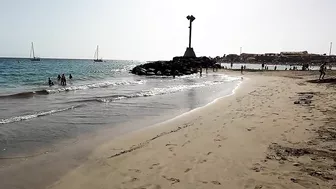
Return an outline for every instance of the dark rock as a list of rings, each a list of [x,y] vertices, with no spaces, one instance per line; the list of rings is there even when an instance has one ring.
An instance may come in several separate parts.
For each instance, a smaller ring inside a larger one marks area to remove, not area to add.
[[[155,73],[151,71],[149,71],[145,74],[150,76],[152,75],[155,75]]]
[[[153,68],[148,68],[148,70],[146,71],[151,72],[155,72],[155,69]]]
[[[178,57],[174,57],[173,60],[169,61],[161,61],[151,62],[141,65],[139,65],[135,67],[131,70],[131,73],[138,75],[149,75],[148,73],[152,74],[153,73],[156,75],[164,75],[168,76],[175,75],[186,75],[196,73],[198,72],[199,68],[209,68],[218,67],[214,64],[216,64],[215,60],[205,57],[194,58]]]

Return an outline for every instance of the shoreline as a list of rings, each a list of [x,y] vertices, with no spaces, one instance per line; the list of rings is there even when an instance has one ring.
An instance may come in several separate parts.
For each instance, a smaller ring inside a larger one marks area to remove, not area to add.
[[[182,127],[172,128],[178,123],[183,122],[193,116],[194,114],[199,115],[205,109],[209,108],[214,108],[219,101],[225,101],[230,100],[227,98],[234,98],[236,91],[245,90],[240,88],[247,84],[245,83],[251,79],[244,76],[244,81],[240,80],[236,87],[232,91],[230,94],[223,96],[219,97],[208,103],[202,106],[183,113],[183,114],[174,117],[167,120],[138,129],[128,133],[123,134],[103,144],[93,151],[88,159],[91,160],[101,156],[102,153],[106,154],[106,148],[111,148],[111,142],[113,146],[119,143],[125,144],[125,140],[129,140],[134,144],[127,151],[123,151],[106,158],[111,158],[119,156],[136,150],[139,146],[134,149],[132,147],[136,146],[136,141],[140,146],[149,141],[146,139],[151,138],[150,140],[155,140],[156,138],[163,137],[168,134],[173,133],[182,129],[189,127],[187,124]],[[58,181],[47,188],[52,188],[57,186],[60,181]],[[229,76],[240,77],[240,76],[234,73],[230,73]],[[67,175],[71,175],[73,171],[68,172],[63,178],[67,177]],[[121,148],[112,148],[115,151]],[[135,136],[139,138],[136,139],[132,138]],[[84,163],[82,166],[86,164]]]
[[[144,120],[140,121],[141,123],[133,121],[129,123],[125,123],[117,126],[116,128],[104,129],[95,134],[85,134],[75,138],[77,139],[69,139],[69,141],[74,141],[74,143],[78,143],[79,139],[84,144],[66,144],[67,139],[56,144],[51,150],[45,149],[41,149],[35,154],[26,156],[25,154],[13,157],[11,156],[6,156],[2,162],[0,173],[4,177],[2,178],[13,177],[5,182],[3,186],[12,187],[20,187],[27,186],[25,187],[43,188],[46,183],[52,183],[60,178],[59,177],[78,167],[84,163],[95,148],[93,144],[102,145],[114,138],[118,138],[129,133],[135,132],[148,129],[156,125],[160,125],[162,123],[167,122],[210,104],[218,99],[209,102],[204,105],[203,104],[189,111],[190,110],[184,109],[182,115],[177,114],[176,112],[171,115],[164,115],[154,121],[149,118],[145,117]],[[43,164],[48,167],[48,171],[44,168],[37,168],[33,171],[31,171],[31,175],[27,175],[26,171],[19,170],[24,167],[24,169],[33,169],[39,164]],[[38,181],[34,178],[38,175],[44,175],[44,181]],[[16,184],[16,182],[22,180],[22,184]],[[234,84],[236,85],[235,90],[240,85]],[[229,94],[229,95],[233,95],[233,91]],[[238,81],[231,81],[236,83]],[[143,124],[147,122],[150,124]],[[73,147],[77,145],[77,148]],[[57,148],[63,148],[60,150]]]
[[[221,188],[226,185],[232,188],[261,188],[265,187],[292,188],[301,188],[319,186],[319,188],[330,188],[333,183],[320,179],[319,175],[329,175],[328,179],[333,178],[326,169],[313,175],[308,173],[305,166],[317,166],[322,163],[311,164],[302,160],[306,154],[294,156],[284,154],[278,157],[281,149],[291,149],[295,152],[292,147],[315,136],[315,130],[322,126],[324,116],[316,109],[309,109],[309,106],[293,104],[294,99],[302,99],[301,94],[313,94],[313,102],[317,106],[323,105],[323,101],[313,91],[326,89],[328,95],[334,89],[314,84],[306,83],[307,76],[299,76],[292,72],[291,76],[286,72],[285,77],[272,74],[265,76],[246,73],[250,79],[241,86],[234,95],[220,99],[210,105],[168,122],[159,124],[161,127],[149,127],[117,138],[99,147],[93,152],[85,163],[70,172],[48,188],[190,188]],[[332,104],[336,104],[333,99]],[[313,119],[308,118],[313,115]]]
[[[219,100],[226,98],[235,94],[235,91],[239,89],[239,87],[245,82],[240,80],[236,87],[233,89],[231,93],[220,97],[216,98],[208,103],[207,103],[204,105],[202,105],[191,110],[185,112],[180,115],[174,116],[173,118],[169,118],[160,122],[149,125],[139,130],[134,130],[136,131],[140,131],[143,129],[145,129],[153,127],[160,125],[170,123],[168,122],[172,122],[175,120],[181,119],[189,114],[190,114],[195,111],[201,111],[201,109],[206,108],[206,107],[215,103]],[[237,75],[230,75],[234,77],[240,77]],[[248,80],[250,78],[244,78]],[[120,137],[122,137],[121,135]]]

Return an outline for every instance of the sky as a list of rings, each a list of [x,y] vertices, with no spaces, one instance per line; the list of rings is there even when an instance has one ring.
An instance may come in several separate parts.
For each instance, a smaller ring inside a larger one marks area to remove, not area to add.
[[[31,42],[34,42],[36,54],[41,57],[66,58],[93,58],[96,46],[99,45],[101,57],[105,59],[134,60],[169,60],[176,56],[182,56],[188,44],[189,22],[185,17],[193,14],[196,18],[193,23],[192,46],[197,56],[221,56],[232,53],[239,54],[241,46],[244,53],[267,53],[285,51],[301,51],[306,50],[312,53],[329,53],[330,42],[334,42],[336,47],[336,0],[330,0],[49,0],[0,0],[0,57],[29,57]],[[331,53],[336,55],[336,49]]]

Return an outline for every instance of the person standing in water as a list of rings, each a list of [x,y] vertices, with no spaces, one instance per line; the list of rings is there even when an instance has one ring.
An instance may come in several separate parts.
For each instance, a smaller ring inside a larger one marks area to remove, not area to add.
[[[61,76],[58,74],[57,79],[59,83],[61,79]]]
[[[62,74],[61,81],[61,85],[64,86],[66,85],[66,79],[64,74]]]
[[[70,81],[72,79],[72,75],[70,73],[69,77]]]
[[[48,78],[48,83],[50,87],[54,85],[54,83],[50,80],[52,79]]]

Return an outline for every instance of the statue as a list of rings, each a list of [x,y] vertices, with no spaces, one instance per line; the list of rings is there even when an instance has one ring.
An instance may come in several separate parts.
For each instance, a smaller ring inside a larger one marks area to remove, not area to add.
[[[191,41],[192,27],[192,23],[195,19],[196,18],[192,15],[188,15],[186,18],[188,19],[190,23],[189,28],[189,48],[188,46],[185,52],[184,57],[189,57],[193,58],[196,57],[195,53],[192,47],[191,46]]]

